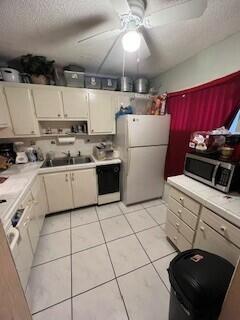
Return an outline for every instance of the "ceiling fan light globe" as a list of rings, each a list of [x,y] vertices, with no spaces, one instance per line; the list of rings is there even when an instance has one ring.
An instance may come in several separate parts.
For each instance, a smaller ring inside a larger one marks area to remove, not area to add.
[[[141,41],[141,38],[139,32],[135,31],[129,31],[122,37],[122,41],[123,49],[128,52],[135,52],[139,49]]]

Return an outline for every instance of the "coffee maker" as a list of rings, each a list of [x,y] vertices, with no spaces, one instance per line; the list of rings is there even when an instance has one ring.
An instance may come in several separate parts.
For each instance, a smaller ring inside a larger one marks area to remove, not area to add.
[[[16,159],[16,154],[14,150],[14,144],[12,143],[7,143],[3,144],[0,144],[0,156],[6,158],[7,162],[10,164],[14,164]]]

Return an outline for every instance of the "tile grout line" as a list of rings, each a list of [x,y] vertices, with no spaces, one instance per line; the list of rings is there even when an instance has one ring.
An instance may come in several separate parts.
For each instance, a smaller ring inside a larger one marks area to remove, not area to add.
[[[128,320],[130,320],[130,319],[127,309],[126,304],[125,302],[121,291],[120,288],[117,278],[113,263],[109,252],[109,248],[108,248],[104,233],[102,227],[99,217],[97,210],[95,208],[98,217],[100,226],[103,236],[105,243],[105,244],[107,251],[112,267],[116,282],[118,287],[119,293],[123,302],[123,303],[125,310]],[[121,212],[121,209],[120,210]]]
[[[98,287],[114,280],[116,280],[121,297],[124,304],[125,310],[129,319],[128,311],[127,310],[124,299],[121,292],[119,284],[117,279],[137,270],[146,266],[152,264],[160,279],[162,283],[163,283],[167,290],[169,293],[169,291],[153,264],[155,262],[172,254],[174,253],[170,253],[160,258],[156,259],[152,261],[151,260],[148,255],[137,236],[137,233],[157,227],[158,226],[153,226],[149,228],[141,230],[137,232],[134,231],[130,224],[125,216],[124,212],[123,215],[126,219],[128,224],[134,233],[114,239],[107,242],[105,238],[101,224],[101,221],[115,217],[116,216],[106,218],[101,220],[100,220],[95,206],[94,209],[95,209],[98,219],[96,222],[99,222],[100,226],[105,242],[101,244],[88,248],[82,250],[74,253],[72,253],[72,242],[71,231],[73,228],[81,226],[81,225],[73,227],[71,225],[71,211],[70,213],[70,246],[71,254],[70,252],[71,257],[70,262],[71,260],[71,298],[65,299],[44,309],[38,311],[32,314],[34,315],[66,301],[71,299],[71,319],[73,320],[73,312],[72,298],[94,289]],[[90,289],[75,295],[72,294],[72,255],[84,251],[97,247],[104,244],[106,245],[106,246],[109,257],[113,270],[115,277],[115,278],[101,284]],[[108,248],[107,243],[127,237],[128,237],[134,234],[135,235],[141,246],[143,250],[147,256],[150,262],[134,269],[127,272],[118,276],[116,276],[115,270],[112,262],[110,254]],[[68,257],[70,255],[66,255],[50,261],[34,266],[33,268],[37,267],[43,264],[49,263],[62,258]],[[69,228],[68,229],[60,230],[52,233],[60,232],[61,231],[68,230]],[[87,225],[93,223],[95,223],[91,222],[83,225]],[[160,225],[156,222],[159,226],[163,225],[164,223]],[[137,210],[133,212],[140,211],[138,210]],[[145,209],[144,207],[145,211],[148,211]],[[122,211],[121,207],[120,210]],[[148,212],[147,213],[150,215]]]
[[[61,304],[69,300],[71,300],[71,296],[70,298],[65,299],[51,305],[47,307],[33,313],[32,314],[33,316],[40,313],[45,311],[51,308]]]
[[[60,259],[68,257],[68,256],[77,254],[88,250],[91,249],[95,248],[104,244],[105,242],[103,242],[96,245],[90,247],[84,248],[86,249],[79,250],[63,256],[57,257],[57,258],[46,261],[43,262],[33,266],[32,267],[31,269],[38,267],[42,265],[56,261]],[[139,233],[155,228],[159,226],[152,226],[152,227],[147,228],[139,231],[137,232],[132,232],[132,233],[127,235],[121,236],[117,238],[107,241],[106,242],[106,243],[110,243],[115,241],[120,240],[125,238],[137,234],[135,233]],[[95,221],[97,222],[101,225],[100,221],[103,221],[101,220],[99,221]],[[73,229],[70,229],[70,238],[71,236],[71,230]],[[154,261],[161,259],[162,258],[159,258]],[[160,226],[162,225],[158,225]],[[132,231],[132,228],[131,229]],[[70,240],[71,242],[71,239]]]
[[[136,234],[128,221],[129,224],[129,225],[133,231],[139,243],[147,256],[150,261],[150,263],[153,267],[158,276],[160,280],[163,284],[165,287],[166,287],[164,282],[157,271],[154,265],[146,251],[142,244],[137,235],[137,232]],[[167,291],[169,292],[168,288]],[[129,221],[127,219],[125,220]],[[159,224],[158,227],[160,227]]]

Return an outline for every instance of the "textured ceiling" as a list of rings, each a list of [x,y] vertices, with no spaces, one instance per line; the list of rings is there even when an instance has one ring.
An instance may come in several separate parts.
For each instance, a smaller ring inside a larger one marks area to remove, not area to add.
[[[78,40],[94,33],[112,29],[118,26],[118,16],[112,8],[110,0],[0,0],[0,55],[12,58],[27,53],[41,54],[54,59],[60,64],[78,63],[84,66],[87,70],[92,72],[96,71],[104,56],[115,39],[111,36],[105,40],[92,40],[84,44],[78,44]],[[235,33],[240,31],[240,0],[208,0],[208,7],[203,16],[197,19],[175,23],[146,31],[146,38],[152,52],[152,56],[140,63],[139,74],[153,77],[194,55],[203,49]],[[102,72],[121,74],[123,51],[120,44],[113,50],[103,67]],[[187,0],[148,0],[146,12],[148,14]],[[126,69],[129,74],[137,74],[136,54],[128,54],[126,58]]]

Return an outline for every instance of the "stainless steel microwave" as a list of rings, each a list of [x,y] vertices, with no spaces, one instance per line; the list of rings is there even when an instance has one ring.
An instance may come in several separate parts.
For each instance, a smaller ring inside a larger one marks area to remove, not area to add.
[[[227,193],[230,191],[240,191],[240,167],[239,165],[228,162],[213,159],[203,156],[192,154],[187,153],[185,158],[184,173],[185,175],[190,177],[223,192]]]

